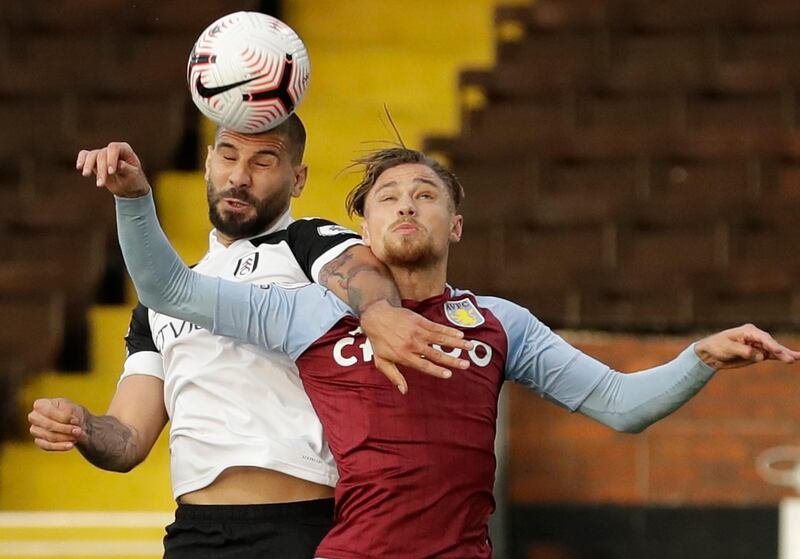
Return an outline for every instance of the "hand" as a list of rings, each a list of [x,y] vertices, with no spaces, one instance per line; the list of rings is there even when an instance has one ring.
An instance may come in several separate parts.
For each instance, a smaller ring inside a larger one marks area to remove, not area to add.
[[[724,369],[741,367],[767,360],[779,360],[789,364],[793,363],[800,359],[800,353],[787,348],[780,344],[766,332],[762,331],[750,323],[742,326],[720,332],[698,341],[695,345],[695,352],[707,365],[715,369]]]
[[[122,142],[111,142],[107,147],[93,150],[80,150],[75,167],[87,177],[94,173],[97,178],[96,187],[105,187],[112,193],[120,197],[133,198],[139,197],[149,193],[150,187],[142,169],[141,162],[129,144]]]
[[[408,390],[408,384],[396,365],[401,365],[413,368],[430,375],[442,378],[449,378],[453,373],[445,367],[464,369],[469,368],[469,362],[449,355],[430,346],[434,344],[455,349],[472,350],[472,344],[463,339],[463,334],[460,330],[435,323],[407,309],[393,306],[384,300],[371,305],[361,314],[361,325],[372,346],[375,366],[405,395]]]
[[[29,432],[33,435],[35,444],[44,451],[68,451],[85,438],[85,421],[87,412],[83,407],[63,398],[54,399],[37,399],[33,405],[33,409],[28,415],[30,426]]]

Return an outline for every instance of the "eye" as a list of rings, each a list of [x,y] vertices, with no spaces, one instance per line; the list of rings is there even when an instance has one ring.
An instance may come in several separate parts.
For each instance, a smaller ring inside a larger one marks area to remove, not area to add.
[[[435,198],[434,197],[433,193],[429,192],[423,192],[418,195],[418,198],[430,200]]]
[[[271,168],[277,164],[277,159],[270,157],[263,157],[254,161],[255,166],[259,168],[264,169]]]
[[[383,195],[385,196],[381,196],[379,199],[380,202],[392,201],[396,200],[396,197],[393,195]]]

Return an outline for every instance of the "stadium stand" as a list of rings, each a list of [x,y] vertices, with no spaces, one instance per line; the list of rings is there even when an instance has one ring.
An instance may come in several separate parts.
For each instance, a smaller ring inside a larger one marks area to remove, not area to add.
[[[555,327],[599,327],[632,331],[679,331],[726,326],[737,317],[758,317],[765,328],[784,328],[800,322],[790,282],[799,278],[778,256],[790,253],[799,227],[787,219],[779,233],[772,208],[785,207],[796,187],[796,160],[800,159],[796,88],[800,80],[800,10],[789,0],[765,2],[630,2],[619,0],[541,0],[529,6],[503,6],[496,11],[496,25],[518,29],[512,39],[499,43],[495,68],[462,71],[461,90],[478,91],[485,101],[479,108],[464,108],[462,132],[456,137],[429,137],[426,147],[445,153],[470,187],[464,211],[467,221],[503,227],[502,246],[486,246],[485,251],[507,256],[497,264],[515,279],[498,286],[501,294],[522,296],[527,302],[549,297],[572,303],[537,306],[543,319]],[[745,247],[760,242],[750,253],[766,268],[782,267],[786,284],[770,299],[769,312],[759,303],[757,286],[739,279],[736,272],[748,258],[738,239],[754,209],[766,207],[757,217],[763,231],[755,237],[745,233]],[[469,264],[463,251],[455,255],[456,282]],[[579,237],[575,231],[594,227],[604,232]],[[729,311],[711,310],[724,300]],[[535,263],[515,274],[520,262]]]
[[[0,227],[5,237],[0,252],[0,299],[4,313],[2,375],[4,384],[2,408],[9,411],[4,417],[3,434],[21,431],[8,418],[20,415],[13,396],[15,388],[35,373],[56,367],[78,371],[87,369],[87,307],[98,301],[111,302],[103,292],[123,293],[122,284],[109,286],[109,274],[116,274],[111,283],[122,281],[114,234],[113,205],[73,170],[78,149],[122,138],[136,145],[150,175],[174,166],[187,130],[191,133],[196,123],[185,119],[188,98],[184,81],[186,57],[199,29],[231,8],[222,0],[205,2],[188,11],[182,1],[137,2],[134,9],[120,10],[120,3],[104,0],[82,2],[79,10],[71,2],[39,0],[11,3],[0,12],[0,64],[6,77],[0,87],[0,186],[7,202],[0,212]],[[97,32],[86,33],[86,21],[90,21]],[[36,339],[39,351],[26,350]]]

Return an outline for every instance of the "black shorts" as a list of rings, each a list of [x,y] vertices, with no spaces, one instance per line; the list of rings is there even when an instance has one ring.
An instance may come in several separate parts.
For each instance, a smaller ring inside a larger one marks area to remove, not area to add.
[[[193,505],[179,504],[175,516],[175,522],[166,527],[164,559],[312,559],[317,546],[333,525],[334,499],[317,500],[277,504],[255,505]]]

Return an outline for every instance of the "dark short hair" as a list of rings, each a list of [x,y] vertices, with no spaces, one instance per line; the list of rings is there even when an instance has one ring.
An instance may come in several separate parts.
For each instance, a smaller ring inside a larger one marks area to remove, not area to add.
[[[458,208],[465,195],[463,188],[456,176],[439,162],[419,151],[401,147],[392,147],[371,152],[363,157],[354,160],[354,165],[364,166],[364,175],[361,181],[348,194],[346,200],[346,208],[350,216],[357,215],[363,218],[366,197],[382,173],[394,167],[405,164],[421,164],[430,168],[442,181],[447,188],[455,208]]]
[[[262,133],[268,133],[282,135],[287,141],[293,165],[298,165],[302,163],[303,159],[306,142],[306,130],[302,121],[296,113],[292,113],[287,119],[277,126]],[[218,126],[215,136],[215,142],[224,127]]]

